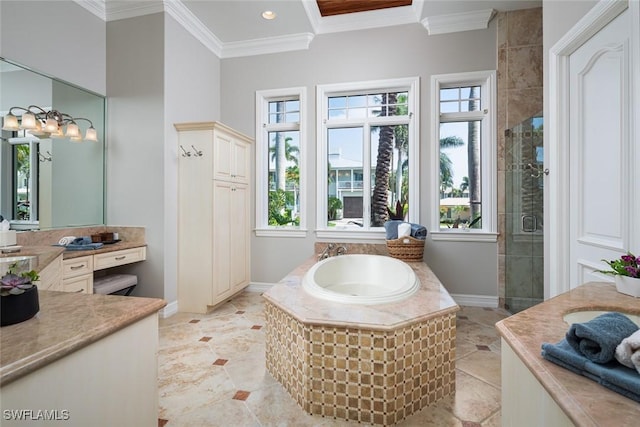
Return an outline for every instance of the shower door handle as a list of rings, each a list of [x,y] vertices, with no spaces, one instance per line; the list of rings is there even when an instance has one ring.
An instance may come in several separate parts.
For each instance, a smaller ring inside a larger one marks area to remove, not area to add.
[[[537,229],[537,219],[536,215],[528,214],[523,214],[521,217],[522,231],[525,232],[535,232]]]

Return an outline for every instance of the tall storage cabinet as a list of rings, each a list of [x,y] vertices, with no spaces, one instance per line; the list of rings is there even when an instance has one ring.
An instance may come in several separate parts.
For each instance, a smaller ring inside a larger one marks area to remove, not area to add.
[[[178,193],[178,310],[186,312],[205,313],[210,307],[216,305],[246,287],[250,280],[250,225],[249,208],[250,150],[252,139],[218,122],[175,123],[178,134],[179,180]]]

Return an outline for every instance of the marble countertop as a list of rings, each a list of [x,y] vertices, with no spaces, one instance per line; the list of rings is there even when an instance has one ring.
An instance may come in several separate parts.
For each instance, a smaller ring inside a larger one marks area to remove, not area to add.
[[[39,291],[40,312],[33,318],[20,323],[0,328],[0,385],[3,386],[115,332],[146,317],[155,313],[167,304],[162,299],[112,295],[88,294],[47,291]]]
[[[303,290],[301,282],[305,272],[318,260],[315,256],[308,259],[265,293],[264,297],[270,302],[279,307],[284,309],[302,323],[342,326],[364,327],[375,330],[393,330],[420,321],[458,311],[458,306],[429,267],[424,262],[406,262],[411,266],[421,282],[420,289],[413,295],[404,300],[392,303],[369,305],[347,304],[327,301],[313,297]]]
[[[610,390],[585,377],[576,374],[544,359],[541,355],[541,345],[545,342],[555,343],[564,338],[569,326],[563,319],[566,314],[581,311],[616,311],[640,316],[640,299],[618,293],[615,289],[615,285],[607,283],[590,282],[496,323],[497,330],[527,367],[576,426],[612,426],[637,425],[640,412],[640,405],[636,402]]]
[[[93,250],[82,250],[66,251],[63,247],[50,245],[48,246],[26,246],[21,249],[20,252],[4,254],[0,255],[0,262],[5,258],[19,256],[35,256],[31,268],[38,272],[51,263],[57,257],[63,253],[63,259],[71,259],[89,255],[93,255],[103,253],[107,253],[116,251],[141,247],[146,245],[146,243],[133,241],[122,241],[114,244],[103,245],[101,248]]]

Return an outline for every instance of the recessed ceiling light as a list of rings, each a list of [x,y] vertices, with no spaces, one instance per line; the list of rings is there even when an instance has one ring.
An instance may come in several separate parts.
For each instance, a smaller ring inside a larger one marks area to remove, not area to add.
[[[267,20],[271,20],[275,19],[277,15],[276,14],[275,12],[268,10],[267,10],[262,13],[262,17]]]

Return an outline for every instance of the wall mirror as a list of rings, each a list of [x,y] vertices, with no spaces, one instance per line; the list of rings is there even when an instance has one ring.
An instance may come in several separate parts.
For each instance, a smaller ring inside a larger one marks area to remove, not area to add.
[[[105,97],[22,67],[0,57],[0,121],[4,122],[5,116],[12,107],[28,107],[33,105],[41,107],[46,111],[55,110],[75,118],[89,119],[76,121],[83,135],[92,122],[98,141],[83,140],[75,142],[68,137],[55,138],[50,135],[34,136],[30,130],[2,130],[0,141],[0,214],[11,222],[11,228],[18,230],[59,228],[79,226],[100,225],[105,224],[105,165]],[[17,116],[25,112],[15,108],[11,113]]]

